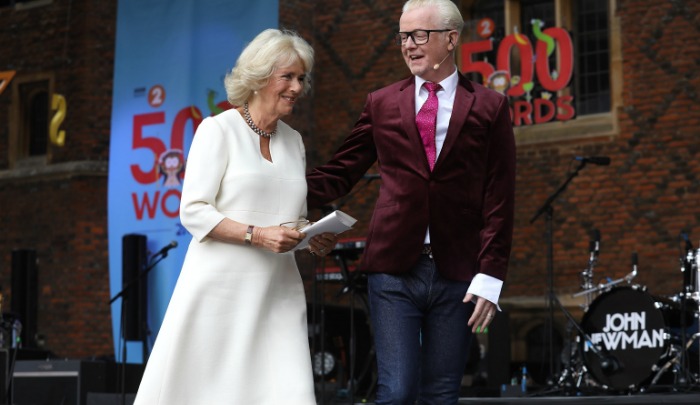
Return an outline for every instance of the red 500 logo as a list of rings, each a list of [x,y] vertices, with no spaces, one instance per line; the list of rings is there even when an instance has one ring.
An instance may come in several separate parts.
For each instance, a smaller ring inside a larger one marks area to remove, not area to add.
[[[529,37],[516,32],[505,37],[498,45],[496,60],[496,67],[487,61],[474,60],[474,56],[480,53],[493,51],[494,42],[490,39],[466,43],[461,46],[462,64],[462,73],[475,72],[481,74],[485,85],[511,98],[511,114],[515,126],[543,123],[553,120],[565,121],[573,118],[575,112],[571,103],[574,97],[570,95],[560,95],[552,102],[552,96],[567,87],[573,75],[573,44],[569,33],[561,28],[553,27],[542,30],[543,22],[539,20],[531,20],[532,32],[537,40],[534,49]],[[519,75],[514,76],[511,56],[515,49],[519,55]],[[543,90],[538,98],[533,99],[531,92],[535,86],[535,78]],[[557,50],[557,62],[555,67],[550,66],[550,57]]]
[[[187,126],[191,124],[193,134],[203,119],[200,109],[195,106],[190,106],[180,109],[176,114],[172,124],[168,145],[159,137],[144,135],[144,129],[151,126],[163,126],[166,122],[166,113],[162,111],[139,114],[133,116],[131,150],[147,150],[154,160],[152,166],[144,168],[138,164],[130,164],[130,171],[133,178],[137,183],[145,185],[160,183],[164,189],[159,189],[152,192],[146,191],[139,195],[133,191],[131,195],[135,216],[139,221],[145,217],[152,219],[160,211],[168,218],[176,218],[179,214],[179,208],[181,196],[181,186],[185,171],[185,133]],[[149,92],[149,103],[153,108],[161,105],[165,93],[162,86],[153,86]],[[208,104],[212,116],[231,107],[226,100],[215,105],[213,99],[215,92],[209,91]]]

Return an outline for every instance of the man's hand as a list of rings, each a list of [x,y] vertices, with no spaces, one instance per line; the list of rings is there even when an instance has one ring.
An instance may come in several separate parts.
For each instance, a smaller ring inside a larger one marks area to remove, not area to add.
[[[486,329],[493,319],[497,310],[496,305],[482,297],[476,296],[468,292],[462,302],[466,303],[471,302],[475,296],[477,298],[474,311],[467,324],[472,327],[472,332],[481,333],[485,332]]]
[[[337,235],[330,233],[322,233],[311,238],[309,242],[309,249],[311,253],[317,255],[322,256],[326,255],[332,251],[336,244],[338,239]]]

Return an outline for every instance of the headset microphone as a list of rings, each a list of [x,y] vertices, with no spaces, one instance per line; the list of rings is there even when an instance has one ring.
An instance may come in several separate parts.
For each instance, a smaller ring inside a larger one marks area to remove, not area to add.
[[[449,52],[442,61],[434,65],[433,68],[434,70],[438,70],[441,64],[450,56],[451,52]]]

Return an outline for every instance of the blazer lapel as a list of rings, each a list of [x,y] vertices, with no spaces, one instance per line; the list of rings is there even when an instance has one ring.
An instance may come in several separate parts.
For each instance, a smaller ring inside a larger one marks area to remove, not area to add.
[[[462,133],[462,129],[464,125],[475,100],[469,80],[462,75],[458,73],[459,81],[456,90],[454,103],[445,141],[436,162],[435,166],[433,170],[437,170],[440,162],[446,159],[452,147]]]
[[[422,162],[421,168],[427,175],[430,171],[426,154],[423,145],[422,140],[417,128],[415,120],[416,116],[415,107],[415,79],[412,75],[401,88],[398,97],[398,103],[401,115],[402,126],[410,142],[415,145],[413,149],[416,154],[415,162]]]

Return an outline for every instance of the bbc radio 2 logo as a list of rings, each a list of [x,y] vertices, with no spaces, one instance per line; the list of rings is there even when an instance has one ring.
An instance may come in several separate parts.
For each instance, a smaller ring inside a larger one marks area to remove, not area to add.
[[[185,152],[185,136],[189,127],[193,135],[203,119],[203,113],[195,104],[181,108],[176,112],[170,128],[165,128],[168,118],[166,111],[154,111],[137,114],[132,117],[131,151],[135,153],[147,153],[152,159],[151,166],[133,163],[129,167],[132,178],[138,184],[148,186],[143,192],[131,192],[131,197],[136,220],[153,219],[160,212],[167,218],[178,218],[182,183],[184,179],[186,166]],[[154,85],[146,92],[145,88],[136,89],[133,94],[137,97],[146,97],[151,108],[159,109],[164,106],[167,94],[163,85]],[[212,116],[232,107],[226,100],[215,104],[216,91],[208,90],[207,104]],[[159,135],[165,131],[168,136]]]

